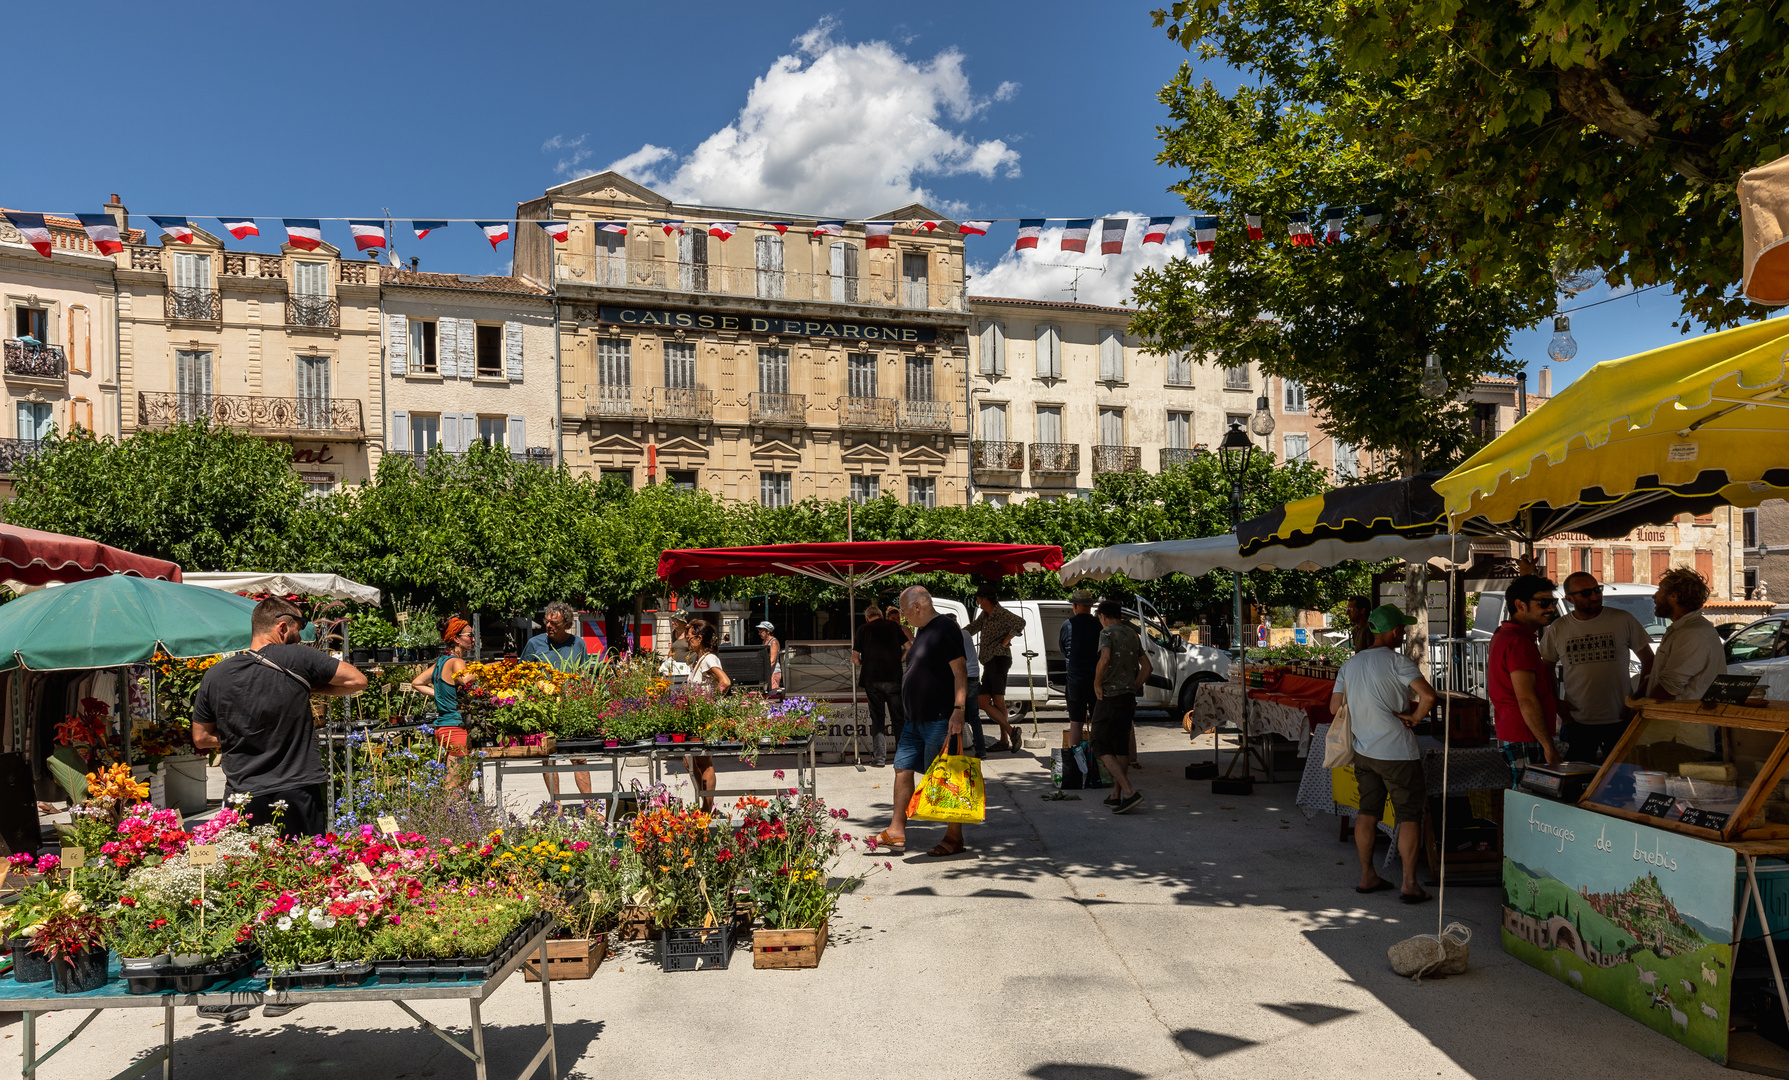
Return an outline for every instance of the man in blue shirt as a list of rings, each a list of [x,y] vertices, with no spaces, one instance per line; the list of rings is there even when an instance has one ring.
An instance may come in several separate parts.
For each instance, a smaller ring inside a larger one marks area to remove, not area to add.
[[[520,654],[520,660],[544,663],[562,671],[576,670],[587,662],[589,654],[582,637],[572,632],[576,621],[575,611],[564,601],[554,601],[547,606],[543,619],[546,631],[527,640]]]
[[[1100,648],[1099,641],[1103,627],[1098,618],[1091,613],[1095,597],[1091,592],[1083,589],[1070,594],[1073,615],[1063,623],[1059,633],[1059,646],[1066,662],[1066,703],[1069,715],[1069,732],[1072,745],[1078,745],[1083,739],[1083,725],[1088,718],[1095,699],[1094,683]]]

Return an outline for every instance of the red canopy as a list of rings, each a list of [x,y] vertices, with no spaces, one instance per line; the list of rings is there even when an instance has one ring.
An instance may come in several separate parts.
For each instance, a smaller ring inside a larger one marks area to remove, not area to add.
[[[35,586],[56,582],[75,582],[122,573],[148,578],[181,582],[181,570],[177,564],[132,553],[87,539],[10,525],[0,525],[0,579],[8,579]]]
[[[665,550],[661,555],[657,574],[675,588],[693,581],[738,576],[779,575],[804,575],[841,585],[864,584],[896,573],[917,572],[953,573],[993,578],[1028,571],[1058,571],[1063,563],[1061,548],[1053,545],[1019,545],[923,540],[770,545],[714,549]]]

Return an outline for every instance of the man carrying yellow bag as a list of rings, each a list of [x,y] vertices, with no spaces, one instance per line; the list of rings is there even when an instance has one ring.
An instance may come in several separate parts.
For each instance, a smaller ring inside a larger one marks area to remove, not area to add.
[[[907,655],[901,690],[906,718],[895,756],[896,775],[891,825],[876,838],[877,845],[902,854],[906,849],[906,825],[910,811],[917,815],[924,801],[916,792],[916,775],[926,769],[929,784],[941,761],[948,775],[953,758],[943,755],[948,738],[956,735],[960,751],[967,689],[967,667],[960,629],[953,618],[937,611],[927,590],[915,585],[900,596],[900,617],[917,629]],[[950,817],[945,839],[926,853],[937,858],[963,852],[962,820],[981,820],[985,797],[980,783],[979,762],[975,762],[973,793],[975,810],[973,818]],[[967,795],[967,788],[960,784],[956,793],[940,786],[940,794],[955,798]]]
[[[962,753],[961,734],[954,736],[957,753],[950,753],[950,741],[947,737],[945,750],[932,763],[924,782],[915,792],[909,804],[908,817],[957,824],[959,841],[957,847],[961,850],[960,823],[981,823],[985,817],[985,793],[980,759]]]

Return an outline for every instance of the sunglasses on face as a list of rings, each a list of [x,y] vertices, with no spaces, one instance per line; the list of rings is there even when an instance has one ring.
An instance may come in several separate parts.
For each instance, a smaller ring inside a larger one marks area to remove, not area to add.
[[[1591,588],[1572,591],[1567,593],[1568,596],[1573,596],[1588,597],[1604,594],[1604,586],[1598,585]]]

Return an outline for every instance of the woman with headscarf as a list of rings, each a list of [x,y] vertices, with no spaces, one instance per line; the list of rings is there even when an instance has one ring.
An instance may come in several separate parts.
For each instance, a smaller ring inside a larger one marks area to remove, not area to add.
[[[449,648],[448,654],[437,658],[432,668],[419,670],[409,687],[434,698],[437,711],[435,736],[438,743],[448,748],[450,755],[464,754],[467,747],[467,736],[459,702],[459,692],[469,681],[464,676],[468,657],[474,646],[474,635],[469,621],[454,615],[448,621],[442,635]]]

